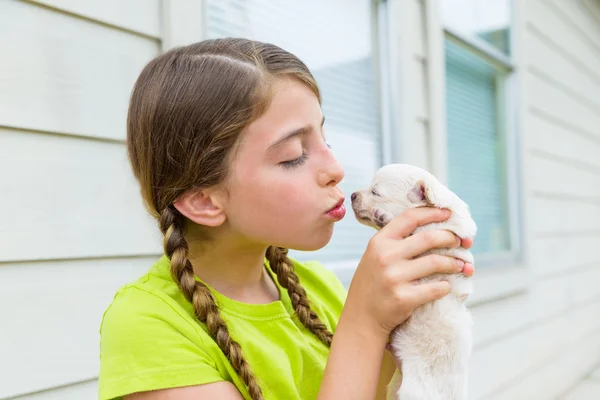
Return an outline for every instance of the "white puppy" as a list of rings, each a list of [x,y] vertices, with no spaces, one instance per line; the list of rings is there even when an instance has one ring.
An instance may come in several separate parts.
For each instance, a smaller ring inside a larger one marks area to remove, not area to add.
[[[402,372],[397,371],[388,388],[388,399],[413,400],[465,400],[467,396],[467,370],[472,347],[472,321],[470,313],[463,303],[472,290],[471,281],[461,273],[453,274],[437,274],[421,279],[418,283],[445,280],[451,284],[451,293],[443,298],[416,308],[409,319],[392,332],[390,343],[393,356],[401,361]],[[379,229],[408,209],[419,207],[437,207],[452,210],[451,218],[441,223],[433,223],[417,228],[413,234],[430,229],[449,230],[462,239],[475,237],[477,227],[470,214],[468,205],[430,174],[422,169],[407,164],[391,164],[378,169],[370,187],[352,194],[352,206],[356,217],[361,223]],[[434,249],[423,255],[434,253],[451,256],[473,264],[473,257],[470,251],[461,247],[452,249]]]

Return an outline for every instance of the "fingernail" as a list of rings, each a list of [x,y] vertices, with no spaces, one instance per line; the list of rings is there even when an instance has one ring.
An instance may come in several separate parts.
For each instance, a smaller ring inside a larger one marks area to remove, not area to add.
[[[465,264],[463,260],[459,259],[456,259],[458,266],[458,271],[462,271],[464,267]]]

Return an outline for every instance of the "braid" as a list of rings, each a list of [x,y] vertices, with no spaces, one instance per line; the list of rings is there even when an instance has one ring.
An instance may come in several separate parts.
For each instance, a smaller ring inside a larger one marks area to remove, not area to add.
[[[271,268],[277,275],[279,284],[287,289],[295,311],[301,323],[308,329],[317,336],[319,340],[329,347],[333,338],[332,334],[314,311],[310,309],[309,301],[307,297],[306,292],[299,282],[299,279],[294,270],[292,262],[287,257],[288,249],[271,246],[267,250],[266,256],[270,264]]]
[[[161,212],[159,220],[160,228],[164,235],[164,251],[170,260],[171,273],[185,297],[193,306],[195,314],[199,321],[205,324],[211,337],[213,338],[247,387],[252,400],[263,400],[262,392],[258,383],[242,353],[241,346],[230,337],[225,321],[221,318],[218,308],[208,287],[195,279],[193,269],[188,257],[188,245],[185,239],[185,219],[175,208],[167,207]]]

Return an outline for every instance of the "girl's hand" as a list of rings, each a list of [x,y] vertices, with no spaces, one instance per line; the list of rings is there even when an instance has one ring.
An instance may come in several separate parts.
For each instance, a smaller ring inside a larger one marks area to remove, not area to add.
[[[393,220],[372,237],[354,275],[348,294],[342,318],[375,335],[385,343],[391,331],[407,319],[416,307],[447,295],[450,290],[449,283],[444,281],[417,285],[414,281],[435,273],[454,273],[463,271],[464,263],[452,257],[433,254],[414,259],[432,248],[452,248],[461,246],[470,247],[473,240],[463,242],[451,232],[442,230],[428,230],[409,236],[419,226],[434,222],[440,222],[449,218],[451,211],[432,208],[415,208],[407,211]],[[472,275],[473,271],[472,265],[468,265],[465,274]]]

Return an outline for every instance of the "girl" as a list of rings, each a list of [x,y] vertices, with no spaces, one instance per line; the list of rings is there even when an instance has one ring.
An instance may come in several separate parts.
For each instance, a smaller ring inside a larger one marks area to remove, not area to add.
[[[104,314],[101,329],[99,399],[155,400],[242,399],[381,399],[395,367],[385,349],[390,331],[408,318],[415,307],[448,294],[447,282],[415,285],[413,280],[438,272],[472,274],[473,267],[448,257],[435,256],[417,257],[431,248],[459,246],[461,241],[447,231],[429,231],[408,237],[417,226],[449,218],[447,210],[413,209],[393,221],[371,238],[347,294],[333,274],[317,263],[301,263],[287,258],[287,249],[316,250],[329,243],[335,222],[345,217],[344,198],[338,186],[345,174],[325,143],[319,90],[308,68],[293,55],[274,45],[240,39],[210,40],[172,50],[152,60],[141,73],[133,89],[128,116],[128,149],[132,167],[148,210],[157,219],[164,236],[164,255],[142,278],[120,289]]]

